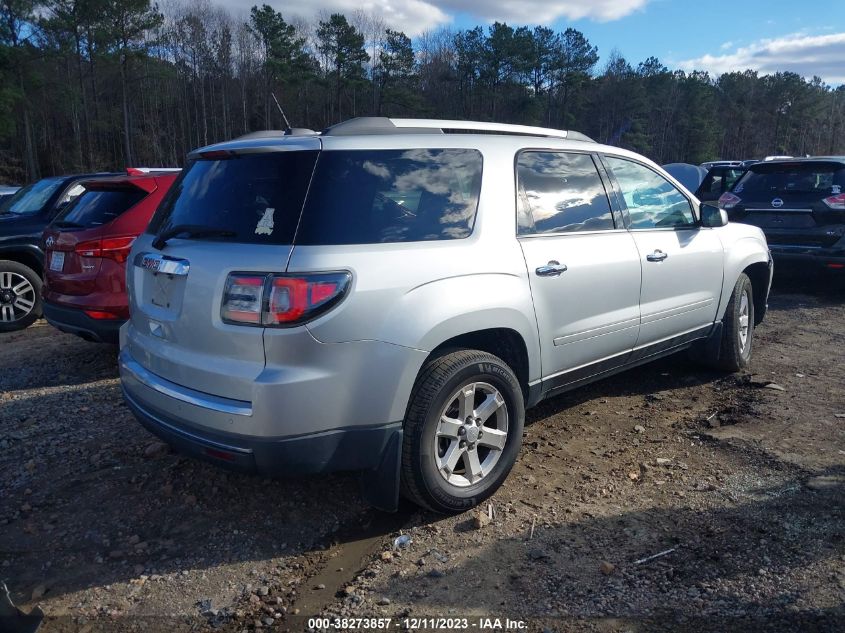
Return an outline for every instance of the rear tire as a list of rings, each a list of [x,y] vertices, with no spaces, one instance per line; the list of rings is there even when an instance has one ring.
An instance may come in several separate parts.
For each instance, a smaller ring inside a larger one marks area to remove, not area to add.
[[[41,297],[42,281],[39,275],[29,267],[14,261],[6,260],[0,260],[0,332],[11,332],[25,329],[42,315],[42,301]]]
[[[495,355],[475,350],[461,350],[436,358],[423,367],[415,384],[405,421],[401,477],[403,495],[415,503],[436,512],[455,513],[470,509],[492,495],[504,481],[514,464],[520,448],[524,423],[524,404],[522,390],[512,369]]]
[[[716,365],[719,369],[729,372],[737,372],[747,367],[751,359],[754,334],[754,313],[753,288],[750,279],[746,274],[742,273],[737,280],[727,307],[724,319],[719,355]]]

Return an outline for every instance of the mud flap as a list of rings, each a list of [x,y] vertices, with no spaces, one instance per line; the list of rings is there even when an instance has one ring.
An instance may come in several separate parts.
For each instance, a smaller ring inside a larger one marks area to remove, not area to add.
[[[722,321],[718,321],[714,323],[713,328],[708,336],[704,339],[697,341],[690,349],[690,356],[694,361],[710,364],[717,363],[721,353],[721,343],[724,326]]]
[[[403,439],[403,432],[401,428],[393,432],[385,447],[378,469],[363,471],[361,475],[361,493],[364,502],[384,512],[397,512],[399,505],[401,460]]]

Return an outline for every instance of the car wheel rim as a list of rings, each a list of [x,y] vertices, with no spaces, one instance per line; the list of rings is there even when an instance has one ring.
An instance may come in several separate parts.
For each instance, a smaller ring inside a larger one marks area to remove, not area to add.
[[[0,323],[10,323],[19,321],[29,315],[35,307],[36,301],[36,291],[32,283],[20,274],[6,271],[0,273]]]
[[[738,333],[740,348],[740,352],[745,353],[749,338],[750,322],[749,316],[750,308],[750,304],[747,291],[744,291],[741,296],[738,327]]]
[[[500,459],[507,441],[509,419],[507,405],[501,393],[488,382],[472,382],[464,385],[450,396],[439,417],[434,443],[436,465],[439,473],[450,485],[465,487],[476,484],[491,473]]]

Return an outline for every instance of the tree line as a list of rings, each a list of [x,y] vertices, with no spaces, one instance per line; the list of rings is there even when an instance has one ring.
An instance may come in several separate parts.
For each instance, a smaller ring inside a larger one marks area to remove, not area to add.
[[[283,14],[264,4],[239,17],[207,0],[174,0],[158,6],[147,0],[0,0],[0,181],[25,182],[49,174],[116,169],[127,165],[180,166],[191,149],[260,129],[285,128],[277,97],[292,126],[320,129],[349,117],[370,115],[485,120],[579,130],[597,140],[641,152],[658,162],[700,162],[717,158],[759,158],[769,154],[845,154],[845,85],[834,89],[819,78],[806,79],[789,72],[763,76],[752,70],[739,70],[714,77],[705,72],[670,70],[654,56],[634,65],[613,50],[600,65],[598,49],[579,31],[570,27],[560,32],[544,26],[516,27],[501,23],[459,31],[445,26],[412,38],[389,27],[377,13],[326,14],[311,22]]]

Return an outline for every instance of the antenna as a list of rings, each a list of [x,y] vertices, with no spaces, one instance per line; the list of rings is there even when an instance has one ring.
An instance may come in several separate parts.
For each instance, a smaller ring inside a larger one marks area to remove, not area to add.
[[[275,93],[271,92],[271,96],[272,96],[276,105],[280,112],[286,126],[285,130],[290,130],[291,126],[278,100],[276,97]]]

